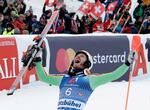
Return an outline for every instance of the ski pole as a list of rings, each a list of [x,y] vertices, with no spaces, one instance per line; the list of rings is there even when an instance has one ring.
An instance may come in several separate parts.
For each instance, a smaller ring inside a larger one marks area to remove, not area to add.
[[[127,110],[128,106],[129,95],[130,91],[132,78],[132,74],[134,69],[133,68],[135,64],[135,61],[133,65],[132,63],[130,66],[130,70],[129,77],[127,90],[126,99],[125,106],[125,110]],[[139,54],[138,53],[141,43],[139,43],[133,51],[137,51],[136,52],[135,54]]]

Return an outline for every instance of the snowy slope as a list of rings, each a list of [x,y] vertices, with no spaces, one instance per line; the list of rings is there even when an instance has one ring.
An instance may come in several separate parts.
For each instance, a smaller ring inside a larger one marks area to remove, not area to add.
[[[6,95],[7,91],[2,91],[0,94],[0,109],[3,110],[56,110],[57,108],[58,94],[59,94],[58,87],[54,86],[50,86],[38,81],[39,82],[33,82],[28,85],[22,87],[24,88],[21,89],[16,91],[14,95],[12,96],[8,96]],[[94,91],[89,100],[84,110],[124,110],[126,93],[127,87],[127,82],[120,82],[122,83],[112,82],[114,83],[109,83],[99,87]],[[150,83],[150,79],[149,81],[133,82],[131,84],[130,94],[129,101],[128,110],[150,110]]]

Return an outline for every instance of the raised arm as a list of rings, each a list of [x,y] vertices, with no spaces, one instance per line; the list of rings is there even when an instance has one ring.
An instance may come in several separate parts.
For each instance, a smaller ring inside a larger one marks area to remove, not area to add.
[[[100,75],[99,76],[93,75],[89,76],[91,75],[87,76],[89,77],[90,84],[92,89],[94,89],[98,86],[106,83],[109,82],[116,80],[125,74],[128,70],[131,63],[133,63],[133,61],[135,58],[135,52],[132,52],[132,50],[129,54],[127,61],[118,68],[115,70],[113,72]]]
[[[39,80],[44,82],[50,84],[58,86],[60,83],[62,79],[62,76],[55,76],[47,75],[45,72],[41,62],[36,62],[36,69]]]
[[[130,66],[128,66],[125,64],[122,65],[114,71],[110,73],[103,74],[98,76],[96,75],[89,75],[89,78],[90,84],[92,88],[93,89],[94,89],[98,86],[106,83],[109,82],[113,81],[119,78],[126,73],[129,67]]]

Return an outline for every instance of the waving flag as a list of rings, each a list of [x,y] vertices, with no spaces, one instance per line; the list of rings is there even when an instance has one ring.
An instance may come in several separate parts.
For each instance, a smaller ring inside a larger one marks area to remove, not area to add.
[[[86,0],[86,2],[85,0],[79,9],[80,12],[84,14],[88,14],[91,9],[92,9],[93,5],[93,4]]]
[[[58,0],[45,0],[45,4],[50,7],[54,6],[54,4],[57,4]]]
[[[96,19],[102,15],[105,10],[105,7],[98,1],[97,0],[96,4],[95,4],[90,12],[90,15],[95,19]]]
[[[115,9],[118,3],[118,1],[114,1],[116,2],[113,2],[109,4],[107,9],[107,13],[111,13],[109,14],[113,13],[113,12]]]

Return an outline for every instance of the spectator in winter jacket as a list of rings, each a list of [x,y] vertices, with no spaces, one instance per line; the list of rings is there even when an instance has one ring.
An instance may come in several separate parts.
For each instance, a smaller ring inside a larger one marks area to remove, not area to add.
[[[66,4],[62,4],[64,5],[58,10],[60,10],[59,13],[59,18],[62,19],[66,17],[68,18],[69,16],[68,17],[69,14],[67,10],[66,9]]]
[[[150,15],[150,3],[149,5],[145,5],[144,8],[144,13],[143,18],[146,19],[148,15],[149,17]]]
[[[8,5],[4,10],[3,12],[8,15],[11,16],[11,12],[14,11],[18,12],[17,11],[17,10],[14,6],[13,4],[8,4]]]
[[[8,23],[2,35],[13,35],[14,33],[14,26],[10,23]]]
[[[11,16],[6,13],[2,15],[4,15],[4,20],[3,21],[6,27],[6,24],[12,22],[12,20]]]
[[[32,24],[32,30],[31,34],[40,34],[44,28],[47,22],[45,17],[43,16],[41,16],[39,21]]]
[[[5,0],[0,0],[0,13],[4,13],[4,10],[7,6],[7,1]]]
[[[26,27],[26,25],[24,21],[25,19],[25,15],[21,14],[20,14],[18,18],[19,19],[16,19],[13,23],[15,28],[18,28],[21,32],[22,34],[22,32]]]
[[[32,25],[35,24],[33,25],[37,24],[38,20],[37,22],[37,16],[36,15],[32,15],[34,14],[30,12],[32,11],[27,10],[25,14],[26,20],[26,24],[28,24],[28,30],[30,34],[32,31]]]
[[[150,16],[148,16],[147,20],[144,21],[143,26],[144,28],[143,33],[146,34],[150,33]]]
[[[64,19],[58,19],[56,26],[56,33],[64,33],[65,26],[64,21],[65,23]]]
[[[18,18],[19,15],[18,15],[16,11],[11,11],[10,15],[11,13],[10,17],[11,16],[13,22],[16,18]]]
[[[52,10],[50,9],[46,10],[46,2],[43,7],[43,14],[45,15],[46,19],[49,19],[52,14]]]
[[[139,17],[139,19],[137,19],[134,23],[134,24],[138,31],[140,30],[143,20],[143,17]]]
[[[139,3],[137,7],[135,9],[133,13],[133,17],[137,20],[140,18],[138,17],[142,17],[144,13],[143,1],[142,0],[138,0],[138,4]]]
[[[14,4],[18,12],[18,14],[24,14],[26,9],[26,5],[24,1],[25,0],[16,0]]]

